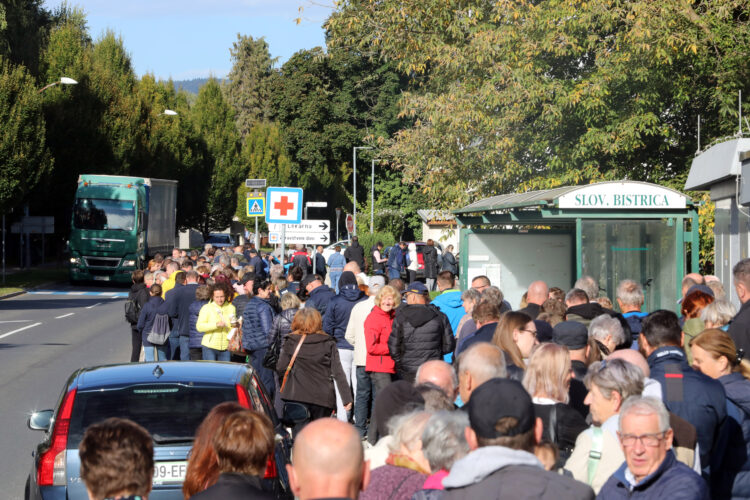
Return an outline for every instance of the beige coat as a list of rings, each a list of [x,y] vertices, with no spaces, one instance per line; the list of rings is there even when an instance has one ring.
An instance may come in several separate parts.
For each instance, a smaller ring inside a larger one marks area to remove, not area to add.
[[[593,480],[591,486],[597,494],[609,478],[622,464],[625,460],[618,438],[607,430],[603,430],[602,449],[602,455]],[[564,468],[572,473],[575,479],[584,483],[588,484],[588,470],[589,454],[591,450],[593,430],[590,428],[578,435],[573,451]]]
[[[350,318],[346,328],[345,337],[346,341],[354,346],[353,361],[355,366],[365,366],[367,353],[364,329],[364,324],[366,319],[375,305],[374,296],[370,296],[365,300],[355,304],[351,311]]]

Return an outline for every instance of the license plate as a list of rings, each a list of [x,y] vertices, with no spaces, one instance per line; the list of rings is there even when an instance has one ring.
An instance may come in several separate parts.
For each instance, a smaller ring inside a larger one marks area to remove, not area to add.
[[[159,484],[182,483],[185,478],[187,465],[187,461],[167,461],[163,462],[155,462],[154,469],[153,484]]]
[[[110,277],[108,276],[94,276],[94,280],[109,281],[110,279]]]

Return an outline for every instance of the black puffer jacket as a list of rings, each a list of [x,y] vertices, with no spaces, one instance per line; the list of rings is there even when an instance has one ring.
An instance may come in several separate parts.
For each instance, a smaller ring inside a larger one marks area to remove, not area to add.
[[[423,253],[424,268],[425,278],[434,279],[437,277],[438,268],[437,259],[438,258],[437,251],[433,246],[427,245],[423,248],[422,255]]]
[[[413,304],[399,307],[396,311],[391,332],[388,342],[388,346],[391,356],[395,363],[396,370],[400,377],[408,381],[412,381],[420,365],[428,360],[442,359],[443,355],[451,353],[455,346],[455,339],[448,318],[433,305]]]
[[[360,245],[358,241],[353,241],[351,246],[346,249],[344,253],[344,257],[346,258],[347,262],[352,261],[356,262],[359,266],[361,271],[365,272],[365,267],[364,248]]]

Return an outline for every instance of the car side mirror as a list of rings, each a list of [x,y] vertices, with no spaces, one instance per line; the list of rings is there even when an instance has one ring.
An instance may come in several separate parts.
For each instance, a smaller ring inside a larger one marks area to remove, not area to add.
[[[295,402],[288,401],[284,403],[283,415],[280,420],[286,427],[292,427],[300,423],[306,422],[310,417],[309,411],[305,405]]]
[[[32,430],[38,430],[47,431],[51,424],[54,411],[50,409],[46,409],[48,410],[34,411],[29,417],[27,423],[28,427]]]

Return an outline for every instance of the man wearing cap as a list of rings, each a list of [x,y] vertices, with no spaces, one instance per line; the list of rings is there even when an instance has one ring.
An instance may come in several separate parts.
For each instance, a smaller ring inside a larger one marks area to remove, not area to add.
[[[428,303],[428,290],[423,283],[415,281],[406,288],[406,304],[397,308],[388,345],[391,356],[395,363],[396,372],[401,379],[413,382],[419,367],[422,363],[434,359],[441,359],[446,354],[452,352],[455,346],[455,339],[447,316],[434,306]]]
[[[454,463],[449,474],[444,480],[445,498],[450,499],[514,500],[531,499],[577,500],[594,498],[594,493],[589,486],[554,472],[547,471],[533,453],[535,445],[540,441],[543,429],[541,419],[535,417],[532,399],[520,383],[514,380],[494,378],[479,386],[472,394],[467,407],[470,424],[465,433],[471,452]]]
[[[319,311],[322,317],[325,313],[328,305],[332,298],[336,296],[335,292],[329,287],[323,283],[323,276],[316,274],[308,274],[302,281],[302,286],[306,291],[308,295],[308,299],[305,304],[305,307],[312,307]]]
[[[553,329],[553,334],[552,341],[557,344],[562,345],[567,347],[569,351],[573,373],[573,377],[569,388],[570,406],[578,411],[582,416],[586,417],[589,412],[589,407],[585,405],[584,401],[588,392],[583,382],[588,369],[586,364],[588,340],[588,332],[586,326],[577,321],[564,321],[557,324]]]

